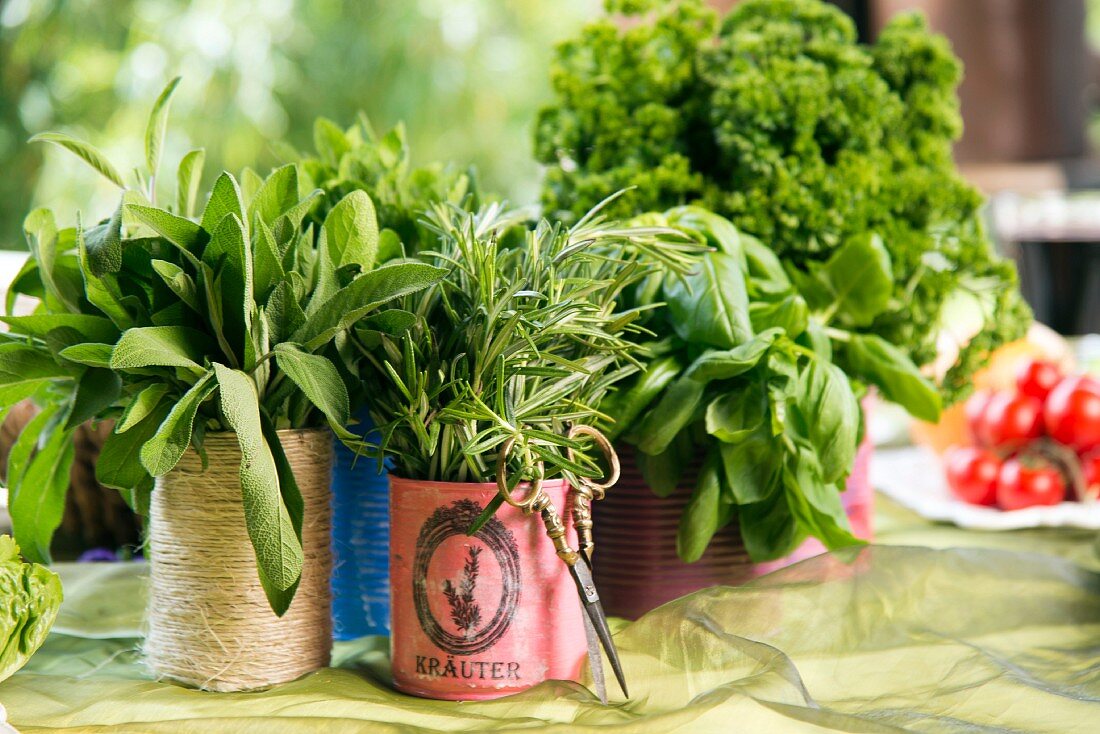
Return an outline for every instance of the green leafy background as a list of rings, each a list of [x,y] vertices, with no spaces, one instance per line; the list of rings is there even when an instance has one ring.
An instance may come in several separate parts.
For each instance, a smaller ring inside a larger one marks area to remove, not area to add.
[[[185,77],[174,99],[164,159],[176,161],[190,147],[207,147],[206,176],[251,165],[261,171],[278,161],[267,141],[285,138],[302,149],[311,147],[313,117],[323,115],[349,126],[360,108],[383,130],[404,119],[417,164],[440,159],[477,165],[489,190],[506,191],[514,201],[534,200],[538,173],[531,156],[530,132],[535,110],[550,94],[547,73],[553,44],[599,12],[600,0],[411,0],[391,3],[380,0],[70,0],[5,0],[0,3],[0,169],[0,248],[25,250],[20,225],[27,210],[46,203],[60,213],[110,211],[113,188],[63,151],[24,143],[35,132],[62,129],[97,145],[119,166],[137,166],[150,102],[173,75]]]

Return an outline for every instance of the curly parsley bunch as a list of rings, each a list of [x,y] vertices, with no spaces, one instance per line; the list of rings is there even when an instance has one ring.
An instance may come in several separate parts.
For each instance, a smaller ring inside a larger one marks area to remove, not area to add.
[[[542,201],[548,213],[563,211],[578,216],[615,189],[633,186],[608,214],[621,216],[697,202],[770,245],[816,316],[831,331],[839,363],[850,375],[886,388],[844,349],[852,333],[876,336],[920,366],[934,359],[945,303],[968,293],[981,307],[986,327],[962,352],[940,386],[947,403],[960,398],[988,351],[1023,334],[1030,316],[1017,292],[1014,266],[996,256],[980,221],[981,196],[957,175],[950,148],[962,130],[956,92],[962,69],[944,38],[930,34],[922,17],[904,14],[888,25],[873,46],[858,45],[852,21],[836,9],[816,0],[747,0],[722,19],[699,0],[659,3],[643,0],[608,1],[608,11],[644,17],[624,30],[610,19],[599,20],[559,46],[551,74],[557,102],[541,111],[535,134],[536,156],[548,166]],[[870,267],[869,278],[845,278],[842,288],[830,274]]]

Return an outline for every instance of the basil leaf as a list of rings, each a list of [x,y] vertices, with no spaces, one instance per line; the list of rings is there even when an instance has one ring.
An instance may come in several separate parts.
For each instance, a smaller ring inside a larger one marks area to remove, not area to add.
[[[672,440],[664,452],[652,455],[636,450],[636,462],[648,487],[659,497],[667,497],[674,493],[679,486],[684,475],[698,449],[692,441],[688,431],[681,431]]]
[[[716,456],[711,452],[703,464],[698,481],[690,499],[681,516],[676,543],[678,556],[684,561],[689,563],[697,561],[701,558],[714,534],[730,520],[728,500],[723,497],[720,466]]]
[[[854,325],[867,326],[887,308],[893,291],[894,283],[890,256],[878,235],[869,233],[849,240],[834,253],[825,264],[822,272],[830,287],[833,299],[832,307],[838,315],[845,316]]]
[[[735,443],[720,443],[718,448],[724,470],[725,482],[735,502],[740,505],[758,503],[766,500],[774,494],[778,487],[778,473],[781,466],[783,453],[781,446],[771,433],[767,424],[762,423]]]
[[[696,381],[707,382],[737,377],[755,367],[765,356],[781,334],[780,329],[772,329],[761,333],[746,343],[729,350],[711,350],[703,353],[688,369],[685,374]]]
[[[698,271],[681,278],[669,278],[665,286],[665,294],[671,319],[676,333],[686,342],[726,349],[736,347],[752,338],[753,332],[748,313],[749,306],[744,273],[737,260],[733,256],[717,252],[708,252],[702,256]]]
[[[861,418],[859,405],[847,377],[840,368],[833,364],[812,359],[802,372],[797,406],[805,421],[808,438],[817,454],[823,481],[827,483],[836,482],[851,471],[858,445],[858,435]]]
[[[788,506],[796,523],[807,533],[819,538],[829,550],[864,544],[861,540],[852,535],[837,487],[823,481],[818,464],[811,450],[803,449],[789,458],[794,467],[789,464],[783,471],[783,480]]]
[[[676,436],[691,423],[702,400],[706,384],[693,378],[688,373],[679,378],[666,390],[657,404],[644,418],[638,430],[640,437],[638,448],[643,452],[650,455],[662,454]]]
[[[939,392],[931,382],[923,376],[907,355],[894,345],[875,335],[852,333],[849,341],[845,344],[844,353],[852,374],[878,387],[885,398],[900,405],[916,418],[931,422],[938,422],[942,409],[942,400]]]
[[[727,392],[712,400],[707,407],[705,421],[707,433],[724,443],[735,443],[743,440],[763,425],[768,415],[768,404],[767,397],[757,384],[746,388]]]
[[[809,314],[809,308],[805,301],[800,295],[792,294],[776,302],[756,301],[749,306],[749,314],[753,329],[759,332],[773,328],[778,328],[783,330],[789,338],[795,339],[807,329]]]
[[[787,498],[785,492],[774,492],[768,500],[740,506],[737,509],[741,538],[750,557],[754,562],[764,562],[784,557],[793,552],[805,539],[806,533],[796,521],[787,502]]]

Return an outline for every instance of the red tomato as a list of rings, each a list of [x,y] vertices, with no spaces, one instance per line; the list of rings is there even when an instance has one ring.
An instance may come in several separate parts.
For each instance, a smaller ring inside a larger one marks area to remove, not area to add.
[[[985,445],[986,440],[982,433],[982,426],[984,415],[989,403],[995,394],[993,390],[982,389],[974,392],[966,402],[964,408],[967,424],[972,441],[978,445]]]
[[[1043,435],[1043,403],[1036,398],[1026,395],[1014,395],[1010,393],[998,393],[991,398],[984,412],[979,431],[986,444],[993,447],[1022,445]]]
[[[948,449],[944,455],[946,474],[949,487],[956,496],[966,502],[973,504],[991,506],[995,504],[997,484],[1001,463],[995,455],[984,449],[967,446],[956,446]]]
[[[1016,383],[1019,393],[1037,398],[1041,401],[1045,401],[1051,391],[1062,379],[1062,375],[1057,365],[1051,362],[1040,360],[1031,360],[1023,365],[1016,378]]]
[[[1072,376],[1062,380],[1048,396],[1044,412],[1046,430],[1052,438],[1081,452],[1100,447],[1100,382],[1089,376]]]
[[[1081,464],[1082,472],[1085,483],[1085,493],[1087,497],[1094,499],[1100,498],[1100,450],[1094,450],[1081,457]]]
[[[1025,463],[1019,459],[1012,458],[1005,461],[1001,467],[997,485],[996,496],[997,504],[1004,510],[1013,510],[1042,505],[1056,505],[1063,501],[1066,495],[1066,482],[1059,470],[1044,462],[1031,462]]]

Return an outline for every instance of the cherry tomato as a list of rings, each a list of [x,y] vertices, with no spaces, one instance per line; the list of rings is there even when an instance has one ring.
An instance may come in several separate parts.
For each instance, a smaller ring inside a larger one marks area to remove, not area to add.
[[[1008,446],[1020,446],[1043,435],[1043,404],[1039,399],[1026,395],[1014,395],[1010,393],[998,393],[991,398],[984,412],[979,431],[986,444],[993,447]]]
[[[1074,376],[1063,379],[1051,392],[1045,405],[1044,414],[1046,430],[1052,438],[1081,452],[1100,447],[1100,382],[1091,376]]]
[[[985,445],[986,441],[982,433],[982,423],[986,409],[989,403],[995,394],[992,390],[982,389],[974,392],[965,404],[964,410],[969,431],[972,441],[978,445]]]
[[[1041,401],[1045,401],[1052,390],[1062,379],[1062,375],[1057,365],[1051,362],[1040,360],[1031,360],[1024,364],[1017,376],[1016,381],[1017,388],[1019,393],[1037,398]]]
[[[1066,482],[1061,472],[1049,464],[1041,461],[1025,461],[1015,458],[1009,458],[1001,467],[997,484],[996,497],[997,504],[1004,510],[1013,510],[1042,505],[1056,505],[1063,501],[1066,495]]]
[[[944,455],[945,469],[949,487],[956,496],[966,502],[973,504],[991,506],[995,504],[997,484],[1001,463],[995,455],[984,449],[968,446],[956,446],[948,449]]]
[[[1080,460],[1082,472],[1085,483],[1085,493],[1087,497],[1094,499],[1100,498],[1100,450],[1094,450],[1082,456]]]

